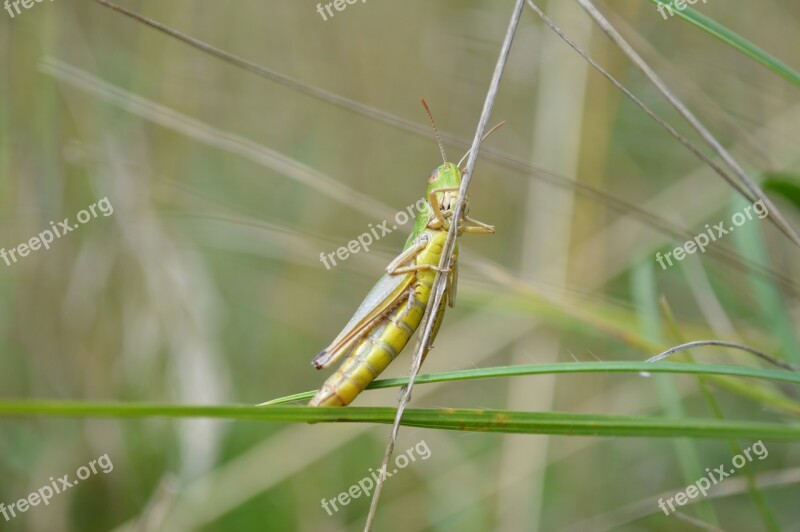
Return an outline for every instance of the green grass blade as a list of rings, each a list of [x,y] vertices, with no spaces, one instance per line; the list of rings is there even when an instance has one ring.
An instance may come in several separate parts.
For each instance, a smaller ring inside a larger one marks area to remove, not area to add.
[[[781,196],[788,201],[800,212],[800,178],[796,175],[785,172],[766,172],[762,184],[762,189],[767,193],[774,193]]]
[[[637,316],[636,325],[641,334],[654,342],[665,343],[662,327],[662,318],[659,307],[659,297],[655,267],[649,257],[634,265],[630,271],[630,285]],[[677,438],[671,442],[683,480],[688,486],[696,476],[696,471],[702,470],[699,452],[693,439]],[[663,376],[654,378],[654,383],[663,413],[672,418],[682,418],[687,415],[684,407],[683,398],[673,378]],[[700,501],[691,509],[695,516],[708,524],[716,526],[719,522],[712,505],[707,501]]]
[[[692,364],[669,362],[650,363],[642,362],[575,362],[506,366],[461,370],[431,374],[419,375],[414,384],[419,384],[507,377],[548,374],[589,373],[660,373],[726,375],[800,384],[800,373],[783,370],[762,369],[742,366],[707,364]],[[262,405],[275,405],[310,399],[316,391],[312,390],[268,401]],[[373,381],[366,389],[379,389],[403,386],[408,382],[407,377]]]
[[[790,425],[745,421],[723,421],[712,419],[656,418],[652,417],[553,412],[527,412],[500,410],[447,409],[407,409],[401,424],[415,427],[455,431],[624,437],[672,437],[800,440],[800,424]],[[394,408],[382,407],[363,407],[329,408],[290,406],[216,405],[187,405],[135,403],[96,403],[65,401],[1,401],[0,406],[0,417],[25,417],[134,418],[157,417],[182,418],[213,418],[290,423],[346,422],[392,424],[396,412]]]
[[[776,342],[782,352],[779,356],[784,359],[795,364],[800,363],[800,348],[796,336],[795,328],[784,292],[774,283],[754,275],[749,275],[747,279],[760,311],[762,326]],[[755,222],[749,221],[736,229],[733,238],[741,256],[763,266],[769,266],[772,261],[763,237],[761,228]],[[744,199],[734,198],[731,213],[744,212],[748,204]]]
[[[648,0],[654,4],[672,8],[675,15],[703,30],[746,55],[768,69],[800,87],[800,73],[764,50],[710,18],[689,7],[682,10],[675,8],[672,1],[654,0]]]

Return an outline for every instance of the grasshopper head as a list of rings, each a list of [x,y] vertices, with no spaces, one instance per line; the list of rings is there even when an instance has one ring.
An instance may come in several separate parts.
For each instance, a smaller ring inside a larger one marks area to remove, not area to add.
[[[428,180],[429,182],[426,197],[438,202],[439,210],[444,214],[451,213],[455,208],[458,195],[458,190],[461,184],[462,178],[462,174],[457,165],[452,163],[446,163],[433,170]],[[469,204],[467,199],[466,209]]]

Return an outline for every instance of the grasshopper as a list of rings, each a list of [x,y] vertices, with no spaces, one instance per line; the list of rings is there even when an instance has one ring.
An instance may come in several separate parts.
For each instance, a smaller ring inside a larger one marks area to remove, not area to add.
[[[342,331],[333,342],[313,359],[312,364],[317,369],[326,368],[344,356],[344,362],[325,382],[310,402],[310,406],[347,406],[398,356],[418,327],[428,304],[435,275],[439,268],[442,251],[452,219],[462,178],[462,172],[457,164],[448,162],[444,148],[431,113],[425,101],[421,100],[431,122],[442,157],[443,163],[430,174],[423,207],[419,212],[403,250],[386,268],[386,272],[370,291]],[[446,289],[436,314],[431,343],[437,334],[443,318],[446,305],[453,307],[456,299],[458,247],[445,271],[447,275]],[[458,233],[491,234],[495,232],[494,226],[469,218],[469,200],[465,196],[464,215],[458,226]],[[490,130],[487,137],[503,123]]]

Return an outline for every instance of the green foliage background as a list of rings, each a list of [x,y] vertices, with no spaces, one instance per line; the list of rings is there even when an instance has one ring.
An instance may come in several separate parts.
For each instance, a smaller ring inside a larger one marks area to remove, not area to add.
[[[254,75],[91,1],[37,3],[13,19],[0,10],[0,247],[11,248],[106,196],[115,214],[97,219],[11,266],[0,263],[0,500],[9,504],[107,452],[115,467],[8,522],[0,518],[0,530],[361,530],[369,503],[362,496],[331,517],[320,507],[378,467],[389,432],[384,424],[304,423],[314,413],[277,407],[243,421],[234,408],[216,412],[225,419],[175,419],[148,414],[189,415],[161,406],[130,419],[118,402],[181,405],[252,404],[318,387],[324,378],[308,361],[335,336],[404,241],[408,226],[328,271],[319,259],[418,199],[439,156],[432,134],[418,135]],[[663,272],[654,257],[747,206],[734,192],[558,40],[526,8],[492,118],[509,122],[488,141],[470,190],[473,217],[497,225],[494,237],[463,237],[458,307],[449,311],[423,373],[526,364],[639,361],[682,341],[713,338],[741,341],[797,364],[798,252],[766,219],[749,222],[708,249]],[[800,523],[797,383],[715,376],[614,374],[598,368],[587,374],[537,375],[425,384],[415,389],[413,405],[431,424],[456,422],[439,408],[517,410],[535,433],[549,423],[610,421],[593,436],[475,433],[403,427],[396,449],[399,454],[424,439],[432,454],[392,477],[385,488],[375,530],[690,530],[686,521],[664,516],[656,505],[739,452],[724,436],[742,436],[741,449],[763,438],[770,455],[732,476],[711,496],[681,509],[687,515],[728,530],[796,529]],[[299,81],[427,127],[417,97],[425,96],[443,132],[471,139],[513,2],[492,1],[361,1],[323,22],[313,2],[142,0],[123,5],[188,35]],[[599,6],[755,177],[770,176],[769,192],[796,228],[800,93],[793,83],[800,7],[790,0],[738,3],[710,0],[696,10],[761,50],[738,47],[676,17],[664,21],[651,2],[612,2]],[[567,32],[640,97],[696,141],[664,101],[574,3],[552,1],[542,6]],[[701,349],[690,356],[703,363],[759,367],[757,360],[735,351]],[[72,412],[112,402],[102,418],[71,418],[57,404],[26,401],[73,401]],[[394,406],[396,388],[365,392],[355,406]],[[354,410],[344,415],[376,421],[392,418],[390,410]],[[637,418],[634,438],[619,438],[609,425]],[[387,377],[405,376],[411,358],[406,354],[388,369]],[[457,419],[468,429],[479,429],[479,413]],[[448,142],[449,158],[461,157],[464,147]],[[660,437],[664,423],[686,438]],[[743,432],[713,431],[742,422]],[[659,221],[645,224],[637,208]]]

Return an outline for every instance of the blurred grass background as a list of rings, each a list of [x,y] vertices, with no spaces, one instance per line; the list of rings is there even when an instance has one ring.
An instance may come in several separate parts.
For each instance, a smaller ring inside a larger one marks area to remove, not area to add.
[[[408,226],[328,271],[318,259],[419,199],[439,156],[435,142],[363,117],[246,72],[91,2],[42,2],[12,18],[0,11],[0,169],[0,246],[10,249],[107,195],[115,210],[9,267],[0,262],[0,397],[193,403],[258,402],[320,386],[325,376],[308,363],[336,335],[407,236]],[[451,309],[423,372],[537,362],[646,359],[643,342],[667,345],[700,338],[739,340],[796,361],[797,286],[740,270],[710,251],[663,272],[653,257],[684,242],[574,188],[589,185],[694,234],[744,208],[732,190],[588,67],[525,9],[491,122],[509,120],[486,145],[528,163],[527,173],[481,156],[470,191],[473,217],[497,225],[496,236],[463,238],[458,308]],[[1,419],[0,429],[0,502],[10,503],[107,452],[115,467],[0,526],[1,530],[361,530],[369,503],[361,497],[330,517],[319,502],[336,496],[378,467],[389,429],[364,425],[278,425],[250,422],[142,420]],[[141,0],[124,6],[282,74],[424,125],[419,95],[430,103],[440,129],[466,139],[472,136],[512,5],[511,1],[358,2],[324,22],[312,2]],[[413,463],[386,484],[375,530],[691,530],[693,526],[661,513],[656,504],[733,456],[726,442],[462,434],[403,428],[396,452],[426,440],[432,457]],[[665,21],[648,1],[603,4],[603,10],[753,174],[798,171],[798,88],[677,18]],[[695,377],[592,374],[530,377],[419,386],[412,405],[713,417]],[[799,5],[783,0],[736,5],[713,0],[695,7],[797,68]],[[541,7],[625,84],[676,125],[681,121],[574,3],[550,1]],[[798,445],[765,441],[770,454],[751,468],[775,486],[760,491],[785,531],[800,528]],[[798,277],[797,249],[764,220],[754,220],[715,245],[772,268],[791,281]],[[728,492],[683,510],[726,530],[757,530],[764,526],[740,474],[724,482]],[[780,421],[788,411],[711,384],[712,392],[727,418]],[[246,142],[274,151],[331,181],[288,177],[270,156],[243,156]],[[102,82],[116,88],[124,101],[156,106],[160,122],[98,96]],[[356,405],[394,405],[395,389],[366,392]],[[695,351],[701,361],[754,362],[733,352]],[[681,338],[674,337],[658,306],[663,295],[672,309]],[[385,375],[406,375],[411,358],[403,355]],[[796,389],[767,387],[796,405]],[[796,228],[799,220],[790,203],[777,199]],[[448,145],[450,159],[460,158],[464,149]]]

